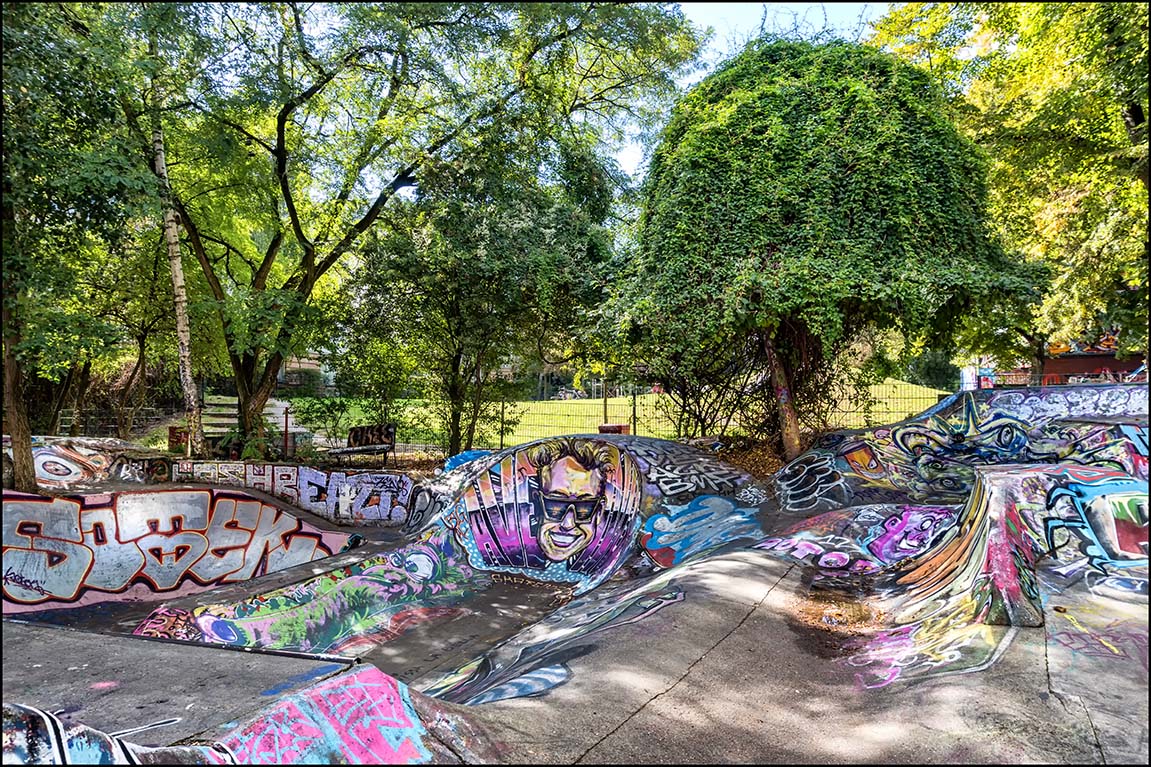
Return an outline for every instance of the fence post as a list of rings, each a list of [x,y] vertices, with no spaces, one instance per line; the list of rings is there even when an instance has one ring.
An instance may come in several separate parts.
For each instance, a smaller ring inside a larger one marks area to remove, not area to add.
[[[631,389],[631,433],[634,435],[638,433],[637,414],[636,415],[637,405],[637,396],[635,387],[633,383]]]
[[[501,396],[500,419],[499,436],[500,442],[499,446],[501,450],[504,448],[505,430],[505,400]]]
[[[603,398],[603,419],[602,423],[606,424],[609,423],[608,406],[608,393],[606,385],[606,378],[601,379],[601,386]]]

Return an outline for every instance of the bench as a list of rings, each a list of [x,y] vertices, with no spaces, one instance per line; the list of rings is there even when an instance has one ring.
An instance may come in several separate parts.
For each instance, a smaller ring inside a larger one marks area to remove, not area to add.
[[[394,460],[396,427],[395,423],[351,427],[348,434],[346,447],[327,451],[328,455],[335,456],[339,459],[345,456],[364,454],[384,454],[384,463],[386,467],[388,453],[391,453]]]

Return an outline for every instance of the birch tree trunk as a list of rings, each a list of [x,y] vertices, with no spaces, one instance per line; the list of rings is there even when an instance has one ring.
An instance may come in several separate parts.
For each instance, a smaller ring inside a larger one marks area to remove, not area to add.
[[[151,79],[152,93],[152,102],[151,106],[154,173],[160,181],[164,207],[163,222],[163,232],[167,250],[173,287],[178,353],[178,370],[183,396],[187,422],[189,454],[194,457],[203,457],[206,453],[198,392],[193,377],[190,346],[190,327],[187,310],[187,296],[178,235],[179,222],[172,201],[172,196],[167,169],[161,121],[161,100],[154,75]],[[154,60],[158,60],[156,36],[153,30],[148,51]]]

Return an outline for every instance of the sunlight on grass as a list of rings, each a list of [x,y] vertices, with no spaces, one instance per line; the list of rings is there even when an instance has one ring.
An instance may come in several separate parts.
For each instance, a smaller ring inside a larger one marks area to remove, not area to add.
[[[630,397],[611,397],[606,400],[600,399],[521,401],[507,403],[505,409],[509,422],[518,418],[511,432],[504,437],[503,446],[511,446],[549,437],[571,434],[595,434],[601,424],[627,424],[632,434],[669,439],[677,438],[676,425],[667,415],[668,395],[648,393]],[[888,378],[884,383],[872,386],[871,390],[877,401],[868,416],[856,402],[844,402],[833,412],[831,426],[838,429],[852,429],[898,422],[918,414],[935,404],[949,392]],[[406,421],[429,424],[434,420],[421,400],[406,402]],[[367,424],[373,419],[355,402],[349,414],[349,424]],[[405,433],[407,429],[401,428],[397,437],[403,443],[429,441]],[[491,444],[476,443],[475,447],[498,448],[500,444],[497,437]],[[728,433],[740,433],[737,425]]]

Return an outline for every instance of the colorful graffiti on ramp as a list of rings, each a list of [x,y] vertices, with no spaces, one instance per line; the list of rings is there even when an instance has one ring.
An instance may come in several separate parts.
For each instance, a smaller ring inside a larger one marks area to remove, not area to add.
[[[969,674],[992,669],[1018,635],[1045,623],[1044,589],[1060,588],[1088,599],[1147,600],[1147,393],[1142,386],[1122,386],[964,392],[901,424],[827,435],[768,481],[760,482],[707,451],[668,441],[625,435],[557,437],[475,457],[430,483],[410,488],[403,540],[387,551],[265,590],[255,581],[242,599],[212,600],[210,593],[171,599],[135,627],[135,636],[266,651],[360,655],[366,647],[385,650],[420,625],[460,625],[478,619],[477,602],[497,584],[517,583],[555,596],[555,607],[455,662],[403,680],[432,698],[475,707],[542,696],[596,674],[596,654],[635,628],[668,620],[707,601],[706,593],[683,586],[682,573],[735,552],[747,552],[795,567],[811,591],[854,599],[873,620],[844,638],[835,663],[863,691],[950,674]],[[270,744],[283,736],[288,721],[317,719],[296,701],[284,718],[265,714]],[[284,751],[269,746],[243,752],[256,760],[305,758],[309,748]],[[391,756],[426,760],[414,740],[384,739]],[[232,555],[239,564],[225,575],[244,575],[248,557]],[[26,539],[52,526],[12,528]],[[171,524],[150,534],[174,535],[186,528]],[[192,549],[159,562],[183,562]],[[234,754],[238,742],[221,740]]]

